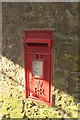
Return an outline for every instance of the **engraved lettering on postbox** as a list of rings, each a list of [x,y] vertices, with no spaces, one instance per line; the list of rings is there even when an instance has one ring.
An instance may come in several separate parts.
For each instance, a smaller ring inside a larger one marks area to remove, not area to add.
[[[45,95],[45,90],[44,92],[43,83],[39,80],[34,81],[35,84],[34,89],[34,93],[37,94],[41,95]]]

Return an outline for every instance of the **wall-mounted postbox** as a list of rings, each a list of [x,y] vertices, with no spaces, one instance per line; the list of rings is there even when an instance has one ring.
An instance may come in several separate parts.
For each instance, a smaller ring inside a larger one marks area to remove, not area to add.
[[[52,105],[52,88],[53,72],[53,43],[54,31],[52,30],[25,30],[24,33],[24,61],[25,73],[26,89],[26,98],[28,98],[28,99],[37,101],[45,103],[49,105]]]

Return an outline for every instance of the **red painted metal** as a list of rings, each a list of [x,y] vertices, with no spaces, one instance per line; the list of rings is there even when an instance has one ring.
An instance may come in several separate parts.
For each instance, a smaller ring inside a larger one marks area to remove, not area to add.
[[[53,72],[53,46],[54,31],[52,30],[25,30],[24,33],[24,64],[25,72],[25,76],[26,86],[25,84],[26,90],[26,98],[40,102],[45,103],[49,105],[52,105],[52,88]]]

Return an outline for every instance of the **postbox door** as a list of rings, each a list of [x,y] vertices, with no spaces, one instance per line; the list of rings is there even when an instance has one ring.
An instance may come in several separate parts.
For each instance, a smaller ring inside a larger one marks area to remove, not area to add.
[[[50,75],[50,55],[48,54],[33,54],[35,55],[31,54],[28,54],[28,68],[29,74],[28,72],[29,76],[29,96],[32,98],[37,99],[47,102],[51,101],[50,100],[50,93],[49,95],[50,91],[50,78],[51,80]]]

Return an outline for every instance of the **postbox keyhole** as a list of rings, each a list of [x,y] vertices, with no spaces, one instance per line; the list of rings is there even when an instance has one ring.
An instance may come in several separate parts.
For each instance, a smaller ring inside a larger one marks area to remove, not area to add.
[[[37,53],[36,55],[36,59],[39,59],[39,55]]]

